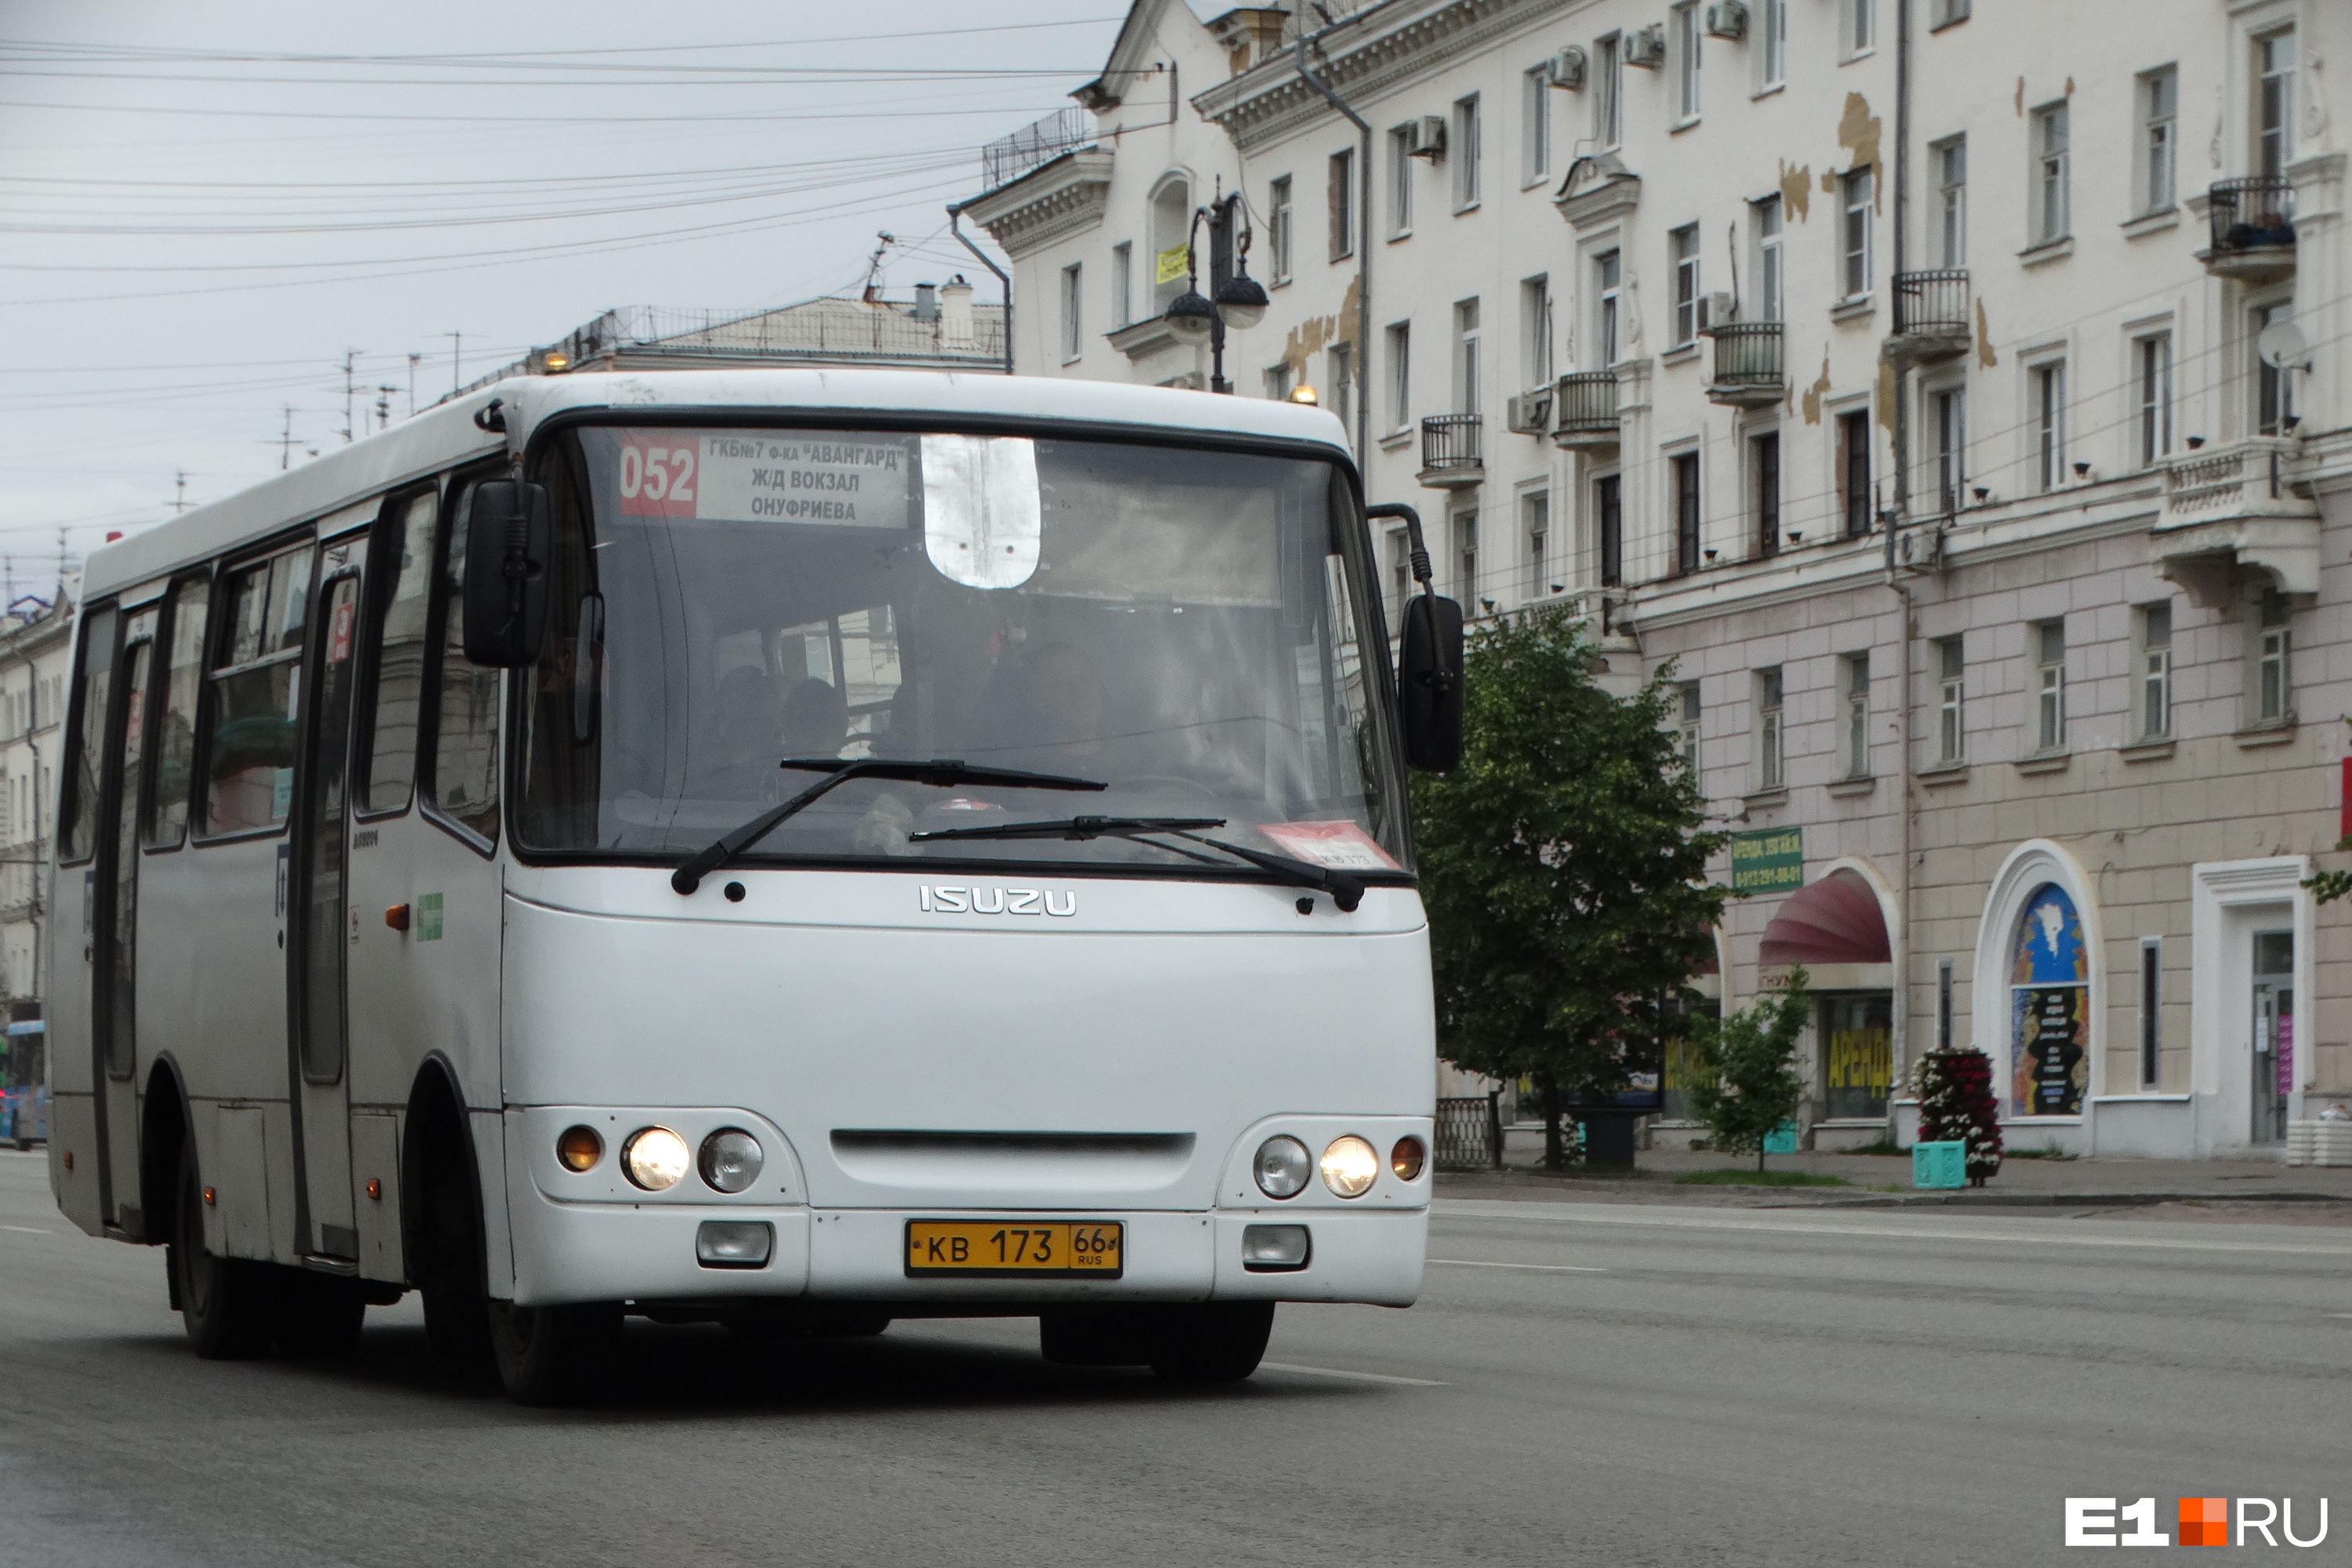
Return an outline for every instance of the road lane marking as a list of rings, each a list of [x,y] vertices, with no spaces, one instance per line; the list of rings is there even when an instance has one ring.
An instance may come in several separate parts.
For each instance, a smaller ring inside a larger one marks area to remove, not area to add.
[[[1427,1262],[1433,1265],[1562,1272],[1601,1273],[1609,1271],[1600,1267],[1548,1265],[1527,1263],[1439,1258],[1427,1258]]]
[[[1261,1362],[1261,1370],[1386,1384],[1428,1387],[1447,1386],[1444,1382],[1390,1374],[1266,1362]]]
[[[0,1225],[0,1230],[36,1235],[48,1235],[55,1233],[50,1229],[13,1225]]]
[[[1892,1238],[2082,1247],[2165,1249],[2231,1254],[2282,1254],[2304,1258],[2352,1259],[2352,1247],[2087,1234],[2069,1224],[2065,1229],[2045,1234],[1846,1225],[1688,1214],[1606,1212],[1606,1205],[1521,1202],[1480,1202],[1458,1200],[1437,1200],[1432,1206],[1437,1217],[1535,1220],[1560,1224],[1612,1225],[1631,1227],[1735,1231],[1812,1235],[1859,1239]]]

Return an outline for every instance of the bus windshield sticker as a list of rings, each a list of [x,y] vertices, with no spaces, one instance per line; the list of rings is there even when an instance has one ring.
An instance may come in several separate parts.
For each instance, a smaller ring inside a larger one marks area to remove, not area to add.
[[[1265,824],[1257,830],[1292,856],[1316,866],[1342,870],[1400,870],[1400,865],[1354,821],[1340,820]]]
[[[803,523],[901,531],[910,526],[908,478],[910,441],[904,437],[839,433],[692,432],[639,428],[621,431],[615,447],[617,507],[621,515],[695,519],[704,521]]]
[[[922,437],[924,519],[928,556],[937,571],[954,583],[981,589],[1013,589],[1028,582],[1038,568],[1042,533],[1042,505],[1034,441],[1028,438],[926,433]]]

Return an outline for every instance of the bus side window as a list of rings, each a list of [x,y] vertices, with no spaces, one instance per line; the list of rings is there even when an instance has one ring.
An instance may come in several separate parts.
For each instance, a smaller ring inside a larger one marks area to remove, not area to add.
[[[475,666],[464,657],[463,583],[466,531],[470,513],[471,486],[453,508],[442,543],[443,567],[438,576],[435,611],[441,627],[435,694],[436,705],[431,798],[441,816],[488,844],[495,844],[499,826],[497,795],[500,670]]]
[[[107,701],[110,689],[117,629],[117,614],[110,605],[84,616],[78,698],[72,717],[75,731],[69,743],[59,805],[58,861],[68,863],[87,859],[94,853]]]
[[[169,652],[161,728],[154,747],[154,787],[145,841],[148,847],[175,847],[184,840],[190,803],[197,719],[211,584],[206,578],[190,578],[174,585],[170,602]]]
[[[438,512],[436,493],[427,490],[398,502],[384,531],[375,574],[377,605],[372,661],[373,693],[366,706],[366,736],[358,752],[364,773],[355,790],[364,813],[398,812],[409,805],[416,768],[419,723],[424,688],[435,529]]]
[[[306,544],[231,571],[224,597],[225,616],[210,679],[212,730],[207,755],[207,795],[203,830],[215,836],[282,826],[290,810],[298,717],[299,673],[310,585],[311,548]]]

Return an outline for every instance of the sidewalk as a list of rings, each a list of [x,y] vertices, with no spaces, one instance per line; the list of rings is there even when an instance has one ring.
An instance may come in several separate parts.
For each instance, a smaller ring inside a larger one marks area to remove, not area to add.
[[[1555,1177],[1537,1172],[1513,1151],[1512,1165],[1501,1173],[1441,1173],[1439,1192],[1452,1196],[1543,1196],[1571,1201],[1722,1204],[1741,1206],[1843,1206],[2141,1207],[2174,1203],[2315,1207],[2352,1219],[2352,1167],[2289,1167],[2277,1161],[2209,1161],[2007,1159],[1985,1187],[1915,1193],[1909,1156],[1801,1153],[1767,1157],[1766,1170],[1841,1178],[1848,1185],[1792,1187],[1681,1184],[1675,1178],[1691,1173],[1754,1168],[1755,1161],[1706,1152],[1655,1151],[1639,1154],[1633,1174],[1598,1172]]]

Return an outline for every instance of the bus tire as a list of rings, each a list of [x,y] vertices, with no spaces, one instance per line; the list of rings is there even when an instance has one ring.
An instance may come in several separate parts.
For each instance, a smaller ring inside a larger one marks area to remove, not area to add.
[[[1246,1379],[1256,1370],[1268,1342],[1276,1304],[1270,1301],[1229,1301],[1206,1303],[1172,1310],[1161,1326],[1150,1363],[1155,1373],[1166,1381],[1195,1384],[1226,1383]]]
[[[819,1338],[855,1338],[877,1336],[887,1331],[893,1320],[887,1316],[879,1314],[850,1314],[820,1318],[810,1326],[809,1332]]]
[[[186,1334],[201,1359],[247,1359],[268,1352],[278,1328],[278,1285],[273,1266],[250,1260],[219,1258],[205,1248],[202,1200],[194,1148],[192,1142],[183,1147],[173,1235],[167,1258]]]
[[[359,1280],[305,1269],[286,1269],[279,1282],[280,1308],[276,1337],[279,1349],[289,1355],[301,1357],[346,1356],[357,1348],[367,1303]]]
[[[589,1396],[608,1384],[623,1327],[622,1309],[616,1302],[526,1308],[493,1300],[488,1306],[489,1338],[500,1377],[512,1399],[524,1405],[541,1406],[568,1404]]]

